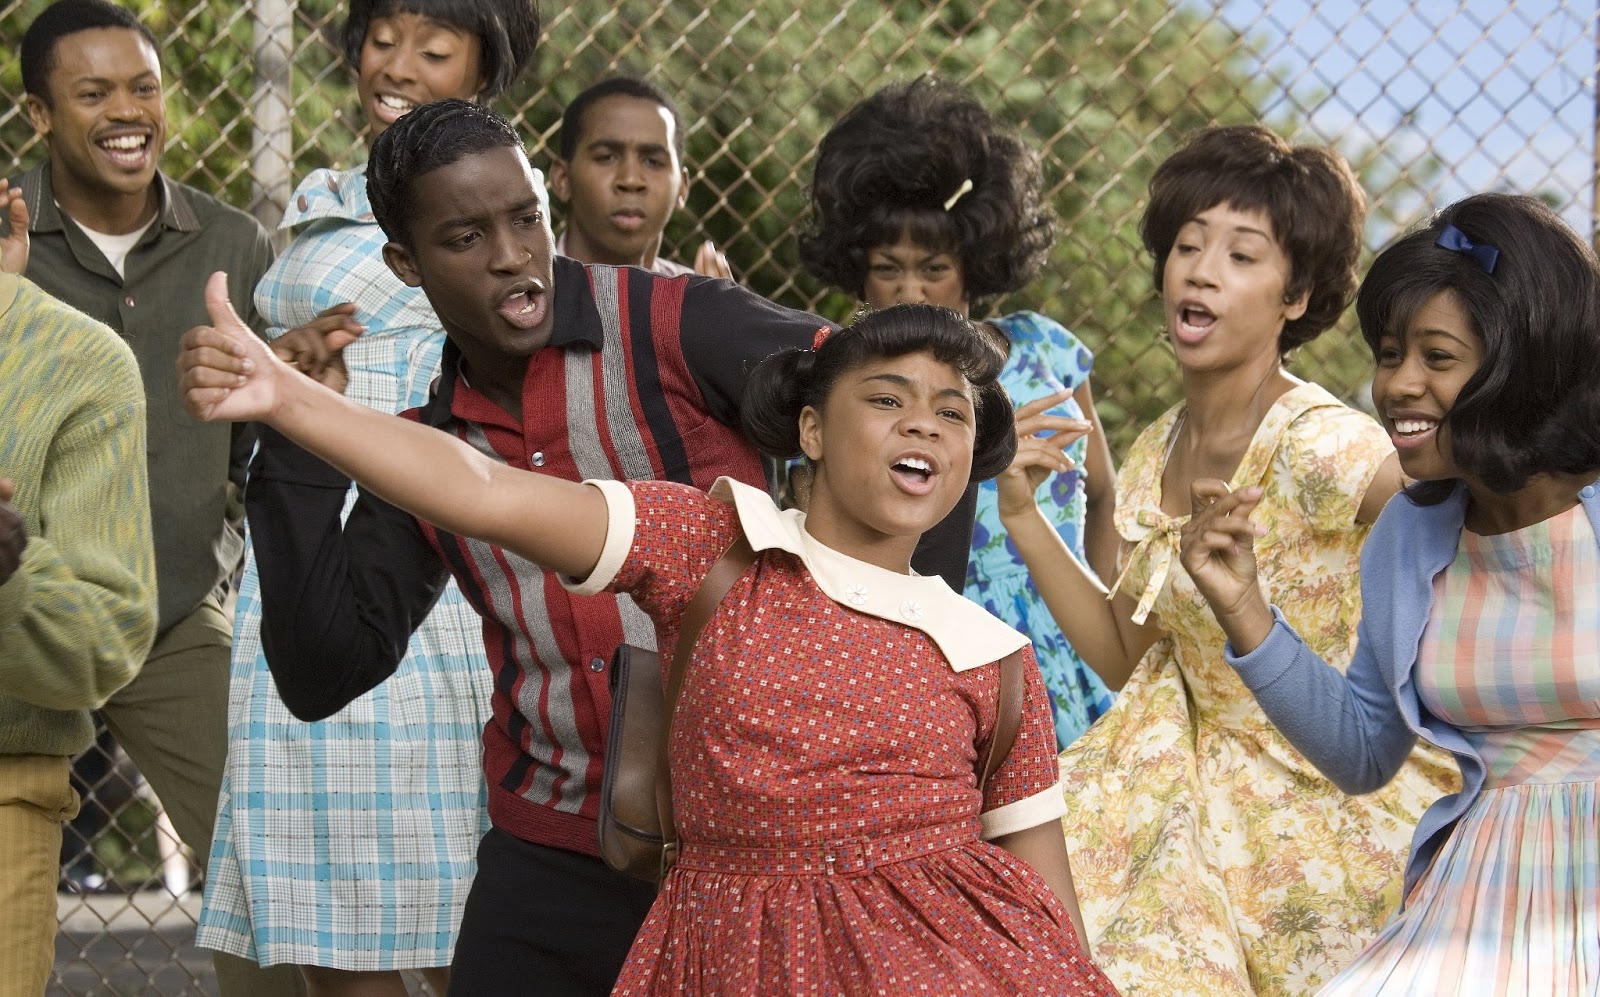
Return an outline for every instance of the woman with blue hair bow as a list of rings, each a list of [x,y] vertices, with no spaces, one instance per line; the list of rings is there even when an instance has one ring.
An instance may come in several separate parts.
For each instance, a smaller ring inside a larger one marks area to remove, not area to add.
[[[1439,799],[1424,815],[1411,842],[1403,909],[1322,995],[1533,994],[1589,997],[1600,992],[1600,481],[1600,261],[1549,208],[1534,198],[1484,193],[1454,205],[1377,257],[1357,299],[1361,329],[1378,365],[1372,398],[1414,484],[1384,509],[1363,552],[1360,579],[1366,611],[1359,645],[1345,675],[1325,665],[1263,598],[1256,583],[1254,511],[1259,489],[1225,493],[1218,482],[1196,483],[1194,517],[1182,542],[1183,562],[1231,640],[1228,661],[1278,727],[1311,762],[1347,793],[1369,793],[1387,784],[1419,739],[1451,753],[1462,773],[1462,792]]]

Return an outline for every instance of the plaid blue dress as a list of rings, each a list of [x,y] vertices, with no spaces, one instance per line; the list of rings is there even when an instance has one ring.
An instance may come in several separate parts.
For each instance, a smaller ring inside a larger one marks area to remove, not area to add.
[[[258,640],[261,609],[253,551],[249,549],[236,612],[228,755],[196,944],[270,965],[284,963],[363,971],[448,966],[475,865],[475,845],[488,826],[481,762],[481,731],[490,717],[491,674],[482,652],[481,624],[452,581],[416,634],[396,674],[331,718],[311,724],[294,719],[277,694]],[[394,413],[423,403],[438,369],[444,336],[424,295],[395,278],[380,259],[385,237],[371,215],[363,169],[313,172],[298,188],[282,227],[305,225],[256,288],[256,305],[275,335],[304,323],[329,306],[353,300],[366,334],[343,352],[351,375],[347,395],[371,407]]]

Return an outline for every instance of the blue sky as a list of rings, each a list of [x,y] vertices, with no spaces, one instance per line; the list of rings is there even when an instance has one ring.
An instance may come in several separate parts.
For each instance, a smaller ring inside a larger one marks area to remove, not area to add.
[[[1594,169],[1596,14],[1594,1],[1570,4],[1549,0],[1446,0],[1414,3],[1349,0],[1223,0],[1211,6],[1227,23],[1261,45],[1265,64],[1286,79],[1287,90],[1265,109],[1270,119],[1292,106],[1317,134],[1351,152],[1378,142],[1389,160],[1404,164],[1430,152],[1445,165],[1425,193],[1429,209],[1482,189],[1554,194],[1564,206],[1564,216],[1580,233],[1591,235],[1591,179]]]

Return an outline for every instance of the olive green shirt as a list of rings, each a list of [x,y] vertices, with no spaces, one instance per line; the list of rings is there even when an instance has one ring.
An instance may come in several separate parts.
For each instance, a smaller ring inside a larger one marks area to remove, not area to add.
[[[181,336],[191,327],[209,323],[202,294],[209,273],[225,269],[234,308],[259,333],[263,327],[253,307],[253,289],[274,258],[267,231],[251,216],[157,173],[161,204],[156,220],[128,254],[121,277],[89,237],[54,203],[48,159],[16,180],[29,207],[31,248],[25,275],[53,296],[116,330],[133,350],[141,369],[147,410],[148,474],[159,605],[158,633],[187,616],[237,570],[242,554],[242,492],[250,442],[244,427],[196,422],[185,412],[175,369]]]

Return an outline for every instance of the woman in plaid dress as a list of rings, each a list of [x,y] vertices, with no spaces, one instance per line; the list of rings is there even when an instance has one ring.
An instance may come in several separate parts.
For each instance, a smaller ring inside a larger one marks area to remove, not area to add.
[[[299,965],[313,994],[405,994],[401,969],[419,969],[442,994],[481,836],[488,829],[480,761],[481,730],[488,719],[491,674],[482,656],[479,619],[452,582],[410,640],[409,651],[394,676],[326,721],[296,721],[277,695],[260,642],[261,596],[252,552],[248,552],[236,615],[229,751],[197,944],[267,964]],[[403,285],[382,262],[384,237],[367,200],[364,165],[348,170],[317,169],[298,187],[281,226],[300,230],[256,289],[256,305],[276,334],[306,325],[363,332],[343,353],[349,398],[391,414],[422,404],[439,369],[444,334],[423,292]],[[539,30],[538,16],[529,0],[501,0],[468,5],[441,0],[353,0],[342,38],[372,139],[415,105],[446,97],[487,100],[515,79],[534,50]]]
[[[1256,488],[1227,493],[1219,481],[1195,484],[1195,519],[1183,533],[1182,560],[1231,639],[1229,661],[1285,735],[1345,792],[1366,794],[1388,782],[1419,738],[1452,753],[1464,787],[1430,807],[1413,837],[1403,909],[1322,995],[1534,994],[1585,997],[1600,993],[1600,481],[1600,261],[1546,206],[1533,198],[1488,193],[1455,204],[1377,257],[1356,303],[1363,334],[1378,364],[1372,398],[1414,484],[1385,508],[1365,548],[1360,574],[1366,612],[1356,655],[1344,676],[1319,660],[1258,593],[1254,552]]]

